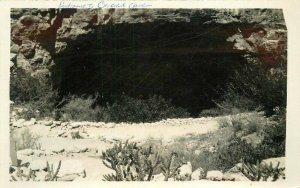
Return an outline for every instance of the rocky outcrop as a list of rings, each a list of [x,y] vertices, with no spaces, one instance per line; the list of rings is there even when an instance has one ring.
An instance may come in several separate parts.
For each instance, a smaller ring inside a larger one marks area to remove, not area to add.
[[[194,9],[190,10],[180,9],[181,10],[173,9],[12,9],[11,14],[11,44],[12,60],[17,65],[27,69],[31,68],[34,71],[44,68],[49,68],[53,62],[53,55],[62,53],[67,48],[71,41],[81,40],[86,35],[95,32],[103,25],[112,24],[134,24],[160,22],[195,22],[206,25],[213,24],[218,24],[222,25],[229,24],[235,24],[240,26],[237,34],[229,36],[228,40],[235,43],[234,47],[241,50],[257,51],[261,44],[268,50],[276,48],[281,45],[285,35],[285,24],[282,12],[281,10],[261,9],[255,9],[251,10],[243,9],[223,9],[218,10],[210,9]],[[247,25],[255,26],[253,30],[248,30]]]
[[[183,96],[203,96],[214,91],[209,91],[209,86],[223,83],[215,83],[208,75],[218,74],[221,80],[226,80],[227,76],[232,74],[232,66],[241,63],[240,54],[250,53],[254,54],[270,65],[278,64],[282,55],[286,49],[286,40],[287,34],[282,10],[275,9],[129,9],[11,9],[11,70],[17,67],[24,69],[36,78],[44,77],[51,78],[53,85],[63,93],[88,94],[99,92],[100,88],[109,87],[111,93],[106,95],[109,101],[111,96],[125,91],[129,95],[133,95],[131,90],[139,90],[142,95],[152,93],[163,95],[167,98],[172,98],[175,105],[181,106],[185,108],[190,107],[192,112],[200,112],[199,106],[204,109],[212,105],[211,99],[203,97],[192,98],[183,100]],[[181,80],[178,75],[186,74],[187,65],[197,73],[191,73],[187,80]],[[172,82],[178,82],[178,88],[169,88]],[[138,74],[131,72],[133,66]],[[224,61],[224,65],[219,65],[219,61]],[[161,76],[159,71],[163,71],[165,75]],[[141,81],[149,83],[143,85]],[[133,87],[132,83],[139,83]],[[146,80],[144,76],[149,74]],[[149,64],[153,65],[150,70]],[[79,92],[77,88],[82,88]],[[199,85],[203,86],[200,90]]]

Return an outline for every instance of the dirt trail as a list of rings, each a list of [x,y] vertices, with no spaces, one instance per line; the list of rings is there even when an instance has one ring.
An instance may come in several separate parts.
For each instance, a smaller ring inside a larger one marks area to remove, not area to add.
[[[87,174],[87,177],[81,180],[101,180],[104,174],[112,173],[112,171],[103,165],[100,156],[103,151],[111,147],[118,141],[123,141],[127,140],[134,141],[141,143],[150,138],[161,139],[166,143],[171,142],[174,138],[193,134],[197,135],[215,131],[218,129],[218,118],[189,118],[185,119],[170,119],[152,123],[136,123],[132,124],[126,123],[121,123],[117,124],[111,123],[92,123],[86,122],[74,128],[71,126],[79,122],[70,122],[68,126],[72,128],[66,128],[61,121],[61,125],[53,127],[44,125],[38,121],[33,125],[24,127],[17,129],[18,132],[28,128],[32,133],[40,136],[38,141],[41,145],[40,149],[48,153],[46,156],[33,156],[33,160],[40,159],[50,161],[48,162],[70,159],[75,159],[80,160],[83,164]],[[87,132],[88,137],[80,139],[73,139],[69,137],[58,137],[58,133],[65,131],[65,132],[78,131],[76,130]],[[96,125],[98,126],[91,126],[91,124]]]

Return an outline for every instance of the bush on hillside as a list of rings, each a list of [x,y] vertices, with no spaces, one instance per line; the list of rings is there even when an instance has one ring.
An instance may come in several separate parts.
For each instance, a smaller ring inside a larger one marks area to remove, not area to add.
[[[61,119],[66,121],[70,120],[77,121],[98,121],[102,120],[104,108],[97,106],[95,106],[96,101],[96,97],[94,97],[90,96],[85,98],[86,97],[81,96],[81,97],[73,95],[69,95],[69,96],[65,98],[66,104],[60,109],[59,110],[62,115]]]
[[[29,73],[22,69],[18,68],[11,73],[10,78],[10,100],[14,101],[15,105],[23,106],[28,109],[27,113],[23,114],[25,119],[36,118],[48,116],[52,116],[52,112],[54,111],[56,103],[58,99],[58,93],[54,90],[53,90],[48,78],[42,77],[32,77]]]
[[[118,122],[151,122],[160,120],[168,118],[180,118],[189,117],[189,113],[182,108],[173,106],[171,100],[167,100],[160,96],[155,95],[151,96],[147,99],[139,99],[133,98],[123,95],[119,100],[111,105],[107,104],[107,116],[109,121]]]
[[[286,108],[287,78],[287,71],[286,62],[282,62],[281,64],[276,67],[270,68],[268,67],[262,62],[253,57],[248,58],[248,63],[243,66],[241,70],[236,70],[234,75],[230,79],[226,92],[222,101],[228,101],[228,100],[238,107],[246,107],[252,110],[258,107],[262,107],[265,112],[269,115],[274,114],[274,109],[277,107]],[[237,96],[241,97],[246,104],[240,103],[241,100],[233,100]]]
[[[139,99],[133,98],[123,95],[120,99],[112,104],[108,104],[103,107],[97,104],[97,97],[91,97],[91,96],[84,98],[85,97],[71,96],[65,98],[66,103],[60,110],[62,114],[62,119],[66,120],[89,121],[119,122],[151,122],[160,120],[168,118],[173,118],[188,117],[189,113],[181,108],[174,107],[171,103],[171,101],[155,95],[150,97],[147,99]]]

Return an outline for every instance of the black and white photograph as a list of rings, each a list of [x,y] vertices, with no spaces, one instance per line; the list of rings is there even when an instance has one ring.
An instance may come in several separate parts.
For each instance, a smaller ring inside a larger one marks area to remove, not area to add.
[[[219,182],[286,182],[286,159],[288,51],[287,42],[289,36],[283,9],[276,8],[96,8],[10,8],[9,118],[9,147],[9,167],[7,171],[10,182],[34,181],[41,182],[56,181],[60,182],[105,181],[150,181],[155,182],[180,181]]]

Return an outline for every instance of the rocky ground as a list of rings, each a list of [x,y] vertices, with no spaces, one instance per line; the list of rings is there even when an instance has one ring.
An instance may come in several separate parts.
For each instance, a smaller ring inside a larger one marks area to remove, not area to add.
[[[113,123],[95,122],[66,122],[47,120],[42,120],[38,121],[34,119],[27,121],[23,119],[18,119],[12,120],[11,126],[14,136],[20,138],[24,131],[29,129],[32,135],[38,135],[37,144],[34,149],[25,149],[17,151],[17,157],[21,162],[23,173],[28,174],[30,169],[36,171],[36,180],[44,181],[47,174],[47,160],[51,167],[52,163],[55,171],[60,160],[62,161],[58,176],[60,181],[103,180],[103,175],[113,173],[113,171],[105,166],[100,158],[102,152],[120,141],[124,141],[128,140],[137,142],[141,144],[145,142],[149,139],[157,139],[162,140],[163,145],[171,144],[175,138],[192,135],[199,135],[213,132],[219,130],[218,118],[207,117],[207,118],[169,119],[153,123],[121,123],[117,124]],[[219,171],[209,171],[205,179],[218,181],[223,180],[249,180],[234,168],[224,174]],[[189,162],[181,167],[181,172],[183,175],[190,174],[193,181],[203,179],[203,171],[200,167],[192,172],[192,167]],[[15,178],[19,171],[16,167],[11,166],[10,172]],[[160,174],[153,176],[155,181],[162,181],[164,177]],[[280,161],[284,167],[284,158],[271,159],[271,161]]]

